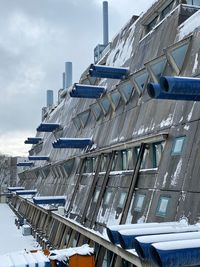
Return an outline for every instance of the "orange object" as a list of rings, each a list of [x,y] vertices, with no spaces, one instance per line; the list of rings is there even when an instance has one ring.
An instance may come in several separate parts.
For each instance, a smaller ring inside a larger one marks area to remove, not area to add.
[[[50,252],[48,249],[43,249],[43,251],[44,255],[49,256]]]
[[[56,261],[55,260],[51,260],[50,263],[51,263],[51,267],[57,267]]]
[[[95,265],[95,261],[94,256],[84,256],[76,254],[70,257],[69,258],[69,267],[94,267]]]

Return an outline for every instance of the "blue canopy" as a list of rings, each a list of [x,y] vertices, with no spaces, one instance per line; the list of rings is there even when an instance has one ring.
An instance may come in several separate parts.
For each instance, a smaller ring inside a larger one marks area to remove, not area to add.
[[[24,187],[8,187],[8,189],[7,187],[8,191],[14,192],[18,190],[23,190],[26,188]]]
[[[32,162],[21,162],[17,163],[17,166],[20,167],[30,167],[34,165],[34,163]]]
[[[107,66],[101,65],[97,65],[91,64],[90,66],[89,73],[91,77],[105,78],[118,79],[123,79],[127,77],[129,73],[129,68],[119,68]]]
[[[95,86],[87,85],[77,84],[78,83],[74,84],[73,88],[70,92],[70,96],[72,97],[81,98],[93,98],[95,99],[101,97],[102,94],[106,92],[106,88],[102,86]]]
[[[172,241],[157,243],[152,244],[150,249],[152,261],[154,262],[156,266],[167,267],[191,266],[199,266],[200,264],[200,239],[185,239],[187,240],[176,241]]]
[[[60,127],[60,124],[54,123],[42,123],[38,126],[37,131],[40,132],[51,132],[55,130]]]
[[[88,146],[91,146],[93,143],[92,139],[88,138],[60,138],[58,139],[54,142],[52,144],[54,148],[84,148]]]
[[[16,194],[19,195],[35,195],[37,192],[37,190],[16,190]]]
[[[24,143],[27,144],[38,144],[42,139],[43,138],[35,137],[28,137],[27,141],[26,139]]]
[[[49,159],[49,157],[47,156],[29,156],[29,158],[28,156],[29,160],[35,160],[33,161],[38,160],[44,160],[48,161]]]
[[[66,197],[64,196],[43,196],[41,197],[33,197],[33,202],[36,204],[56,204],[65,205],[66,199]]]

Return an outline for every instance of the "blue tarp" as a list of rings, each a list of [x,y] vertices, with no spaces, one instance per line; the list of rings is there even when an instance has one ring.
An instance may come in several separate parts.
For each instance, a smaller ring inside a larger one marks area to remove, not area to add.
[[[17,163],[17,166],[20,167],[30,167],[34,165],[34,163],[32,162],[21,162]]]
[[[74,84],[74,86],[72,90],[70,91],[70,95],[71,97],[84,98],[93,98],[95,99],[101,97],[102,94],[106,92],[106,88],[102,86],[94,86],[78,84]]]
[[[88,138],[61,138],[59,139],[58,139],[54,142],[52,144],[54,148],[85,148],[85,147],[93,145],[93,143],[92,139]]]
[[[55,130],[60,127],[60,125],[56,123],[42,123],[38,126],[37,131],[40,132],[51,132]]]
[[[107,66],[101,65],[97,65],[91,64],[90,66],[89,73],[91,77],[103,78],[120,79],[124,79],[128,76],[129,72],[129,68],[119,68]]]
[[[65,205],[66,199],[66,197],[64,196],[44,196],[42,197],[33,197],[33,202],[36,204],[56,204]]]
[[[48,161],[49,159],[49,157],[47,156],[29,156],[29,158],[28,156],[29,160],[35,160],[33,161],[38,160],[44,160]]]

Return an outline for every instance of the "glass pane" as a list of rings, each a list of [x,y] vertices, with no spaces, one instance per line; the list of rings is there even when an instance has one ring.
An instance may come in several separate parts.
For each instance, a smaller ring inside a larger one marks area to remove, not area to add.
[[[167,212],[167,209],[170,198],[166,197],[161,197],[159,200],[157,208],[156,215],[158,215],[165,216]]]
[[[200,0],[193,0],[193,5],[200,6]]]
[[[179,137],[175,139],[173,145],[172,151],[172,155],[176,154],[174,155],[176,155],[181,153],[182,151],[183,146],[185,138],[186,137]]]
[[[95,114],[95,118],[98,119],[100,117],[101,113],[101,109],[98,104],[95,104],[91,106],[91,108],[94,114]]]
[[[106,97],[101,100],[101,105],[102,105],[105,112],[107,113],[110,107],[110,100],[109,102],[108,97],[107,99]]]
[[[127,151],[121,151],[122,157],[122,170],[127,170],[128,164],[128,158]]]
[[[104,156],[101,162],[101,172],[105,172],[107,168],[108,162],[108,157],[106,156]]]
[[[119,85],[119,89],[123,96],[126,101],[127,103],[130,98],[132,93],[132,91],[133,87],[131,83],[131,82],[128,81],[128,82],[123,83]]]
[[[192,5],[193,4],[193,0],[186,0],[186,2],[188,5]]]
[[[100,193],[100,191],[101,190],[97,189],[94,196],[93,202],[96,203],[97,203],[98,198]]]
[[[143,210],[142,209],[145,197],[145,195],[143,194],[137,194],[136,197],[135,201],[134,210],[139,211]]]
[[[119,208],[123,208],[127,193],[126,192],[122,192],[120,195],[120,197],[118,205]]]
[[[90,113],[89,112],[85,112],[79,115],[81,120],[83,124],[83,125],[87,125],[86,124]]]
[[[112,193],[113,192],[107,192],[105,196],[104,203],[106,205],[108,205],[111,199]]]
[[[120,101],[120,99],[121,97],[119,92],[117,91],[115,91],[111,93],[111,98],[115,106],[116,107],[117,107]]]
[[[163,19],[172,9],[172,7],[174,3],[174,1],[173,1],[162,11],[161,15],[161,19]]]
[[[172,56],[176,63],[179,69],[181,70],[181,69],[183,65],[184,61],[187,51],[189,45],[188,43],[184,45],[175,49],[171,52]]]
[[[73,121],[76,127],[79,129],[81,128],[81,124],[79,118],[77,117],[73,119]]]
[[[167,60],[165,59],[163,59],[163,60],[154,64],[150,65],[152,70],[154,73],[157,79],[158,81],[159,79],[163,73],[166,65]]]
[[[135,81],[140,90],[143,91],[148,79],[148,73],[146,72],[142,73],[144,74],[139,75],[133,79],[135,80]]]
[[[158,16],[152,20],[148,25],[148,27],[147,25],[148,31],[152,30],[155,25],[156,25],[158,18]]]

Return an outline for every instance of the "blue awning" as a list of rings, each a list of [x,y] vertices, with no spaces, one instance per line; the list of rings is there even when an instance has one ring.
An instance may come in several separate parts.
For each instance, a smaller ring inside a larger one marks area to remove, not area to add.
[[[35,195],[37,192],[37,190],[16,190],[16,194],[19,195]]]
[[[52,144],[54,148],[85,148],[85,147],[93,145],[93,143],[92,139],[88,138],[60,138],[58,139],[54,142]]]
[[[157,265],[155,266],[167,267],[174,266],[172,267],[187,266],[199,266],[200,264],[200,239],[185,239],[187,240],[176,241],[172,241],[156,243],[152,244],[150,251],[151,251],[151,255],[152,261]]]
[[[37,160],[41,160],[48,161],[49,159],[49,157],[47,156],[29,156],[29,158],[28,156],[29,160],[33,160],[33,161]]]
[[[26,188],[24,187],[8,187],[8,189],[7,187],[8,191],[14,192],[15,191],[20,190],[24,190]]]
[[[34,165],[34,163],[32,162],[21,162],[17,163],[17,166],[20,167],[30,167]]]
[[[28,137],[27,140],[26,139],[24,143],[27,144],[38,144],[42,139],[43,138],[35,137]]]
[[[151,98],[160,99],[178,100],[191,101],[200,101],[200,78],[177,77],[176,77],[172,77],[164,76],[160,78],[160,84],[150,83],[147,86],[147,91],[149,95]]]
[[[37,131],[40,132],[51,132],[55,130],[60,127],[60,124],[54,123],[42,123],[38,126]]]
[[[72,97],[81,98],[93,98],[95,99],[101,97],[102,94],[106,92],[106,88],[102,86],[96,86],[86,85],[78,84],[74,84],[73,88],[70,92],[70,96]]]
[[[64,196],[43,196],[41,197],[33,197],[33,202],[36,204],[56,204],[65,205],[66,199],[66,197]]]
[[[91,64],[90,66],[89,73],[91,77],[105,78],[118,79],[123,79],[127,77],[129,73],[129,68],[119,68],[107,66],[101,65],[97,65]]]

